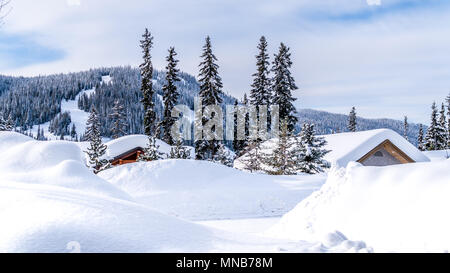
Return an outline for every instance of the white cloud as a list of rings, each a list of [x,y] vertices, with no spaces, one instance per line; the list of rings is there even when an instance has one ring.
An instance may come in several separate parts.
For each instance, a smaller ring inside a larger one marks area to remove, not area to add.
[[[345,114],[353,104],[361,109],[360,114],[364,116],[383,116],[401,119],[406,114],[413,121],[427,122],[429,106],[433,100],[440,101],[447,95],[450,88],[450,54],[450,31],[443,27],[449,24],[448,9],[411,10],[407,13],[384,14],[381,20],[331,22],[311,19],[307,15],[329,11],[332,15],[353,13],[361,9],[369,9],[365,1],[343,0],[325,0],[321,1],[293,0],[278,1],[260,0],[239,1],[203,0],[166,1],[160,0],[129,0],[125,6],[122,0],[107,0],[85,1],[77,8],[67,8],[67,2],[59,0],[45,0],[39,1],[15,0],[10,3],[14,6],[3,27],[4,31],[23,34],[33,33],[38,43],[63,50],[67,53],[66,58],[52,63],[34,65],[0,73],[20,75],[31,75],[83,70],[93,67],[120,65],[137,66],[141,60],[138,42],[144,28],[149,26],[155,37],[153,59],[155,67],[161,69],[165,67],[165,57],[170,46],[175,46],[180,58],[180,68],[194,75],[198,74],[198,64],[205,35],[211,35],[215,54],[219,59],[220,70],[226,90],[237,97],[250,90],[251,76],[255,69],[256,46],[260,35],[266,35],[272,56],[281,41],[290,46],[294,62],[293,73],[300,88],[298,94],[300,106],[329,110],[343,109]],[[401,103],[407,98],[409,103]]]
[[[375,5],[377,6],[381,5],[381,0],[366,0],[368,5],[371,6]]]
[[[80,6],[81,4],[81,0],[67,0],[67,5],[70,6]]]

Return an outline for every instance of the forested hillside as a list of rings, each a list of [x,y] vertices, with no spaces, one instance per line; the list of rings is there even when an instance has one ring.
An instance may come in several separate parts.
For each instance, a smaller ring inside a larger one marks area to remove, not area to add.
[[[111,137],[111,122],[109,118],[115,100],[119,100],[124,107],[128,126],[127,130],[128,134],[142,133],[143,109],[142,111],[140,84],[141,77],[138,69],[130,67],[115,67],[94,69],[84,72],[27,78],[23,77],[14,77],[0,76],[0,112],[5,118],[11,116],[16,126],[26,132],[31,125],[36,125],[58,119],[53,125],[52,130],[56,132],[70,132],[70,122],[59,122],[61,109],[61,100],[73,100],[82,90],[96,88],[96,92],[89,96],[81,96],[78,104],[80,109],[87,111],[93,106],[97,109],[102,127],[102,136]],[[344,115],[308,109],[298,109],[298,118],[297,131],[300,130],[301,124],[305,122],[312,122],[316,123],[316,129],[319,134],[327,134],[347,131],[348,116]],[[186,104],[193,110],[194,97],[198,95],[199,89],[198,83],[194,77],[186,73],[180,73],[181,81],[176,83],[179,94],[179,104]],[[357,130],[366,130],[382,128],[389,128],[403,135],[403,121],[388,119],[371,119],[357,118]],[[165,73],[160,71],[154,71],[154,87],[156,92],[155,101],[157,114],[161,118],[163,107],[161,99],[162,93],[162,87],[165,83]],[[418,124],[410,124],[408,134],[410,141],[416,143],[419,128]],[[223,104],[233,104],[236,99],[225,94]],[[111,75],[112,81],[107,84],[101,84],[102,76]],[[55,124],[67,128],[54,128]],[[79,136],[85,132],[78,132]]]

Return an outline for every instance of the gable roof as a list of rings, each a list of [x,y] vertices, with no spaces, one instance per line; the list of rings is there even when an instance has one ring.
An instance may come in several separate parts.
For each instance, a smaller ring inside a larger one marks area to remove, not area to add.
[[[144,135],[130,135],[126,136],[107,142],[106,145],[107,145],[106,156],[109,159],[113,159],[118,157],[124,154],[134,150],[137,148],[146,148],[148,145],[148,137]],[[156,145],[159,145],[159,151],[166,153],[169,153],[171,148],[168,144],[158,139],[156,141]]]
[[[397,133],[389,129],[379,129],[373,130],[359,132],[343,133],[323,136],[327,142],[326,149],[332,151],[325,156],[326,160],[340,167],[345,167],[350,161],[358,161],[382,143],[388,140],[409,158],[416,162],[425,162],[430,161],[426,156],[413,145]]]

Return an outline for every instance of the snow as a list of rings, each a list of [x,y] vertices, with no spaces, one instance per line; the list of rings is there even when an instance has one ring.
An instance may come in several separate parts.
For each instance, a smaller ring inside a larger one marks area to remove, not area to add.
[[[241,210],[232,203],[227,204],[222,201],[239,201],[244,206],[261,199],[264,188],[267,196],[280,202],[275,198],[300,200],[319,186],[324,178],[310,177],[302,181],[303,177],[277,177],[257,176],[246,185],[250,175],[207,162],[172,160],[149,163],[136,163],[110,170],[112,176],[115,171],[119,175],[128,169],[142,168],[141,181],[124,180],[115,184],[93,174],[83,163],[84,158],[79,143],[60,141],[40,142],[13,132],[0,132],[0,157],[7,158],[0,167],[0,252],[67,252],[78,249],[83,252],[287,252],[371,251],[363,243],[355,242],[326,244],[326,240],[313,242],[295,241],[265,237],[257,232],[245,233],[215,228],[207,224],[198,224],[165,214],[168,202],[185,204],[184,210],[202,211],[206,209],[216,212],[215,208],[226,205],[227,209],[218,210],[239,217]],[[138,192],[140,187],[144,194],[152,195],[161,202],[164,196],[166,200],[159,205],[155,201],[153,207],[140,202]],[[197,209],[191,204],[182,203],[186,200],[195,201]],[[214,198],[201,201],[207,194],[212,194]],[[229,194],[237,194],[246,199],[234,198]],[[228,226],[232,230],[233,223],[229,219]],[[203,175],[199,174],[203,170],[209,170]],[[152,176],[149,181],[144,175]],[[242,220],[234,224],[246,223]],[[122,188],[128,190],[131,194],[125,192]],[[183,192],[188,198],[182,198]],[[140,176],[135,172],[135,179]],[[160,191],[167,191],[165,195]]]
[[[121,137],[117,139],[109,141],[105,143],[107,145],[106,156],[108,159],[112,159],[124,153],[134,149],[138,147],[143,148],[147,148],[149,141],[148,136],[142,135],[129,135],[127,136]],[[159,139],[156,139],[156,143],[159,147],[159,151],[165,154],[169,154],[171,150],[171,146]],[[194,152],[193,147],[187,147],[191,152],[191,157],[194,158]]]
[[[358,160],[384,141],[389,140],[412,159],[417,162],[426,162],[430,160],[415,147],[405,139],[397,133],[389,129],[376,129],[378,130],[373,130],[357,132],[344,133],[328,135],[323,136],[327,142],[325,149],[332,151],[325,156],[325,160],[335,164],[340,167],[345,167],[349,162]]]
[[[247,173],[215,163],[190,160],[162,160],[164,161],[134,163],[121,166],[101,172],[99,176],[129,194],[141,203],[168,214],[192,220],[228,219],[233,218],[268,217],[280,216],[291,209],[301,200],[320,188],[326,178],[325,175],[274,176]]]
[[[450,208],[450,201],[448,197],[450,193],[450,160],[400,165],[382,167],[365,167],[355,162],[350,163],[347,168],[333,169],[329,174],[328,180],[322,188],[298,204],[296,208],[285,215],[282,220],[268,231],[265,235],[292,240],[316,240],[331,232],[339,231],[355,239],[362,239],[377,252],[389,252],[393,251],[404,252],[445,252],[449,250],[450,240],[448,233],[450,222],[447,216],[447,212]]]
[[[449,158],[450,158],[450,150],[441,150],[439,151],[424,151],[423,153],[432,161],[440,161],[445,160]]]

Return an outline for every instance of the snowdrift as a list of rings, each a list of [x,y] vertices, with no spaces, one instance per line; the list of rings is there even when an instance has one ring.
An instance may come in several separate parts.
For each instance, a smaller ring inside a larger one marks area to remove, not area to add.
[[[325,175],[281,176],[281,177],[247,173],[215,163],[190,160],[164,160],[155,162],[128,164],[101,172],[99,176],[126,192],[139,202],[163,212],[189,219],[199,220],[254,217],[279,216],[293,208],[297,203],[319,188],[325,180]]]
[[[44,142],[36,141],[28,137],[17,133],[9,132],[0,132],[0,157],[5,159],[0,166],[0,183],[13,182],[58,186],[86,192],[92,194],[130,200],[130,196],[93,174],[85,165],[85,155],[77,144],[72,142],[60,141],[52,141]]]
[[[267,235],[298,240],[312,240],[322,237],[329,232],[339,231],[353,239],[363,240],[377,252],[393,251],[408,252],[420,252],[424,251],[441,252],[449,250],[450,246],[450,238],[447,233],[450,228],[450,221],[447,215],[450,208],[450,160],[437,162],[409,164],[385,167],[363,167],[357,163],[350,163],[347,168],[337,169],[330,172],[327,182],[320,190],[304,200],[294,209],[285,215],[280,222],[268,231]]]

